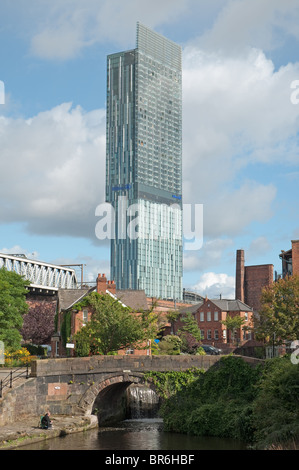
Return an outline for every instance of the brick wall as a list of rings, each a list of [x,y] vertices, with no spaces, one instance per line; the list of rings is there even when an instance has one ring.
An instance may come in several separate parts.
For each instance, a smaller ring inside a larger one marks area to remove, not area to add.
[[[242,301],[254,310],[258,312],[260,308],[260,297],[263,288],[269,286],[273,283],[273,279],[274,269],[273,264],[246,266],[244,264],[244,250],[237,250],[236,257],[236,270],[235,293],[235,298]],[[298,257],[298,270],[299,268],[299,255]],[[298,250],[299,252],[299,245]]]
[[[229,312],[223,311],[209,299],[205,299],[205,302],[199,307],[195,313],[195,318],[202,334],[202,344],[209,344],[221,348],[226,347],[230,343],[234,342],[234,338],[231,337],[231,332],[226,330],[226,326],[220,322],[226,320],[228,313],[230,317],[239,316],[248,318],[244,326],[252,326],[252,312],[232,311]],[[236,333],[236,339],[241,342],[245,341],[249,338],[248,334],[244,339],[242,328],[240,328]],[[179,319],[174,326],[174,334],[177,334],[178,330],[185,324]]]
[[[299,240],[292,240],[292,271],[293,275],[299,275]]]
[[[258,312],[260,308],[260,301],[261,293],[263,288],[269,286],[273,283],[273,264],[266,264],[268,265],[245,266],[244,287],[244,302],[248,305],[253,308],[253,310]]]

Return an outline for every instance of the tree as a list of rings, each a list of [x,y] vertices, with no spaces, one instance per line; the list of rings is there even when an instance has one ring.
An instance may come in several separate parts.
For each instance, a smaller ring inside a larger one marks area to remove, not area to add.
[[[144,347],[144,343],[153,336],[154,325],[154,318],[152,314],[141,313],[139,314],[131,312],[129,308],[124,306],[120,301],[107,295],[94,292],[89,295],[80,303],[75,305],[75,308],[80,309],[87,304],[91,306],[93,313],[89,322],[74,336],[74,340],[80,342],[80,350],[83,351],[82,342],[82,338],[89,343],[89,349],[91,353],[108,355],[106,354],[131,347],[138,348]]]
[[[180,319],[184,323],[178,331],[178,334],[182,341],[182,352],[194,354],[200,346],[201,339],[201,332],[199,328],[196,320],[192,314],[189,311],[185,316]]]
[[[21,333],[24,340],[27,341],[31,340],[35,344],[39,345],[49,343],[51,337],[54,332],[55,328],[54,324],[55,310],[55,302],[42,301],[37,304],[30,307],[28,313],[24,317],[23,328],[22,326]]]
[[[181,350],[182,341],[180,337],[175,335],[167,335],[162,338],[158,345],[159,349],[159,354],[172,355],[179,355]]]
[[[280,344],[285,341],[292,341],[299,338],[299,276],[291,276],[279,280],[268,287],[263,289],[261,296],[261,307],[258,318],[255,319],[255,334],[258,339],[273,341],[273,343]]]
[[[180,312],[174,311],[169,311],[167,314],[167,320],[170,322],[171,326],[171,333],[169,334],[174,334],[174,327],[175,323],[179,317],[180,316]]]
[[[239,316],[237,315],[232,317],[229,315],[228,314],[226,320],[221,321],[221,322],[227,329],[228,330],[232,331],[232,335],[234,339],[235,338],[235,334],[237,330],[238,330],[244,325],[245,321],[244,317]]]
[[[26,287],[29,283],[16,273],[7,271],[5,268],[1,268],[0,271],[0,340],[3,340],[6,350],[17,350],[20,346],[22,337],[20,333],[23,323],[23,317],[28,311],[28,306],[26,302],[26,296],[27,292]]]

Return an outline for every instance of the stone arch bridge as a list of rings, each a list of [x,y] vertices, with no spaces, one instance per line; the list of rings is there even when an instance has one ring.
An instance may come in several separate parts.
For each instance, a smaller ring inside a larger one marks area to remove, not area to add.
[[[5,399],[0,402],[0,425],[30,416],[37,416],[49,409],[52,415],[90,415],[96,407],[102,424],[112,419],[123,419],[121,401],[127,387],[132,384],[144,384],[144,373],[151,371],[183,371],[194,367],[206,370],[218,362],[221,356],[139,356],[119,355],[117,356],[96,356],[81,358],[64,358],[37,360],[32,363],[30,377],[17,387],[11,390]],[[254,364],[259,360],[250,358],[244,358]]]

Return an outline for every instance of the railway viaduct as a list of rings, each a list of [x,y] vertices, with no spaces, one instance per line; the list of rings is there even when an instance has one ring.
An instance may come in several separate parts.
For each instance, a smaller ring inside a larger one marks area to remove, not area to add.
[[[95,356],[80,358],[66,358],[37,360],[32,362],[30,377],[9,391],[0,402],[0,426],[28,417],[36,417],[48,410],[54,415],[91,415],[96,408],[101,425],[106,423],[112,418],[116,420],[123,419],[124,410],[122,403],[124,392],[130,384],[144,384],[144,373],[151,371],[183,371],[194,367],[206,370],[217,363],[222,356],[194,356],[190,355],[172,356],[140,356],[118,355],[116,356]],[[244,359],[255,364],[260,360],[249,358]],[[147,384],[153,388],[153,384]]]

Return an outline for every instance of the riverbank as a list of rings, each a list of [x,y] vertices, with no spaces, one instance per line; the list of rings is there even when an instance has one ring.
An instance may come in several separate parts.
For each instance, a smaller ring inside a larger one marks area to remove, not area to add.
[[[13,449],[17,448],[21,446],[57,437],[64,436],[68,434],[76,433],[95,428],[98,426],[97,417],[93,415],[89,416],[51,416],[53,427],[47,430],[39,428],[39,417],[18,421],[12,424],[9,424],[0,428],[0,450]]]

